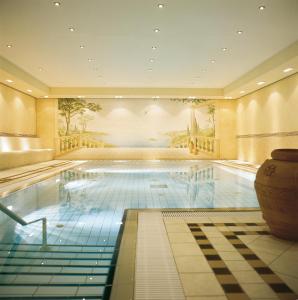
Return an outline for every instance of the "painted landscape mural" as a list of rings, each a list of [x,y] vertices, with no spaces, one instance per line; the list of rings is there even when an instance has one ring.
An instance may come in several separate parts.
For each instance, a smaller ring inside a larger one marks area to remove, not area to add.
[[[187,148],[195,152],[200,139],[204,138],[211,141],[215,136],[216,105],[211,101],[206,100],[186,101],[183,99],[155,100],[117,99],[94,99],[62,98],[58,100],[59,126],[59,134],[62,147],[72,148],[85,147],[89,148],[106,147],[138,147],[167,148],[171,147],[180,148]]]

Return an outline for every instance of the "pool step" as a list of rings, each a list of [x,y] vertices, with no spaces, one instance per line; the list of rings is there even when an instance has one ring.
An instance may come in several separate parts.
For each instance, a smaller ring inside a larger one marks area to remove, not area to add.
[[[49,245],[44,250],[39,244],[14,244],[0,243],[0,299],[102,299],[106,299],[111,287],[111,275],[115,269],[114,256],[117,251],[113,245],[83,245]]]

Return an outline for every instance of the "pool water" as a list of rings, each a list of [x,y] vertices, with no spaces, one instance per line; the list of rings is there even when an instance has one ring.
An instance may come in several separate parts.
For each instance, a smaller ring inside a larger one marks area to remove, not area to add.
[[[59,245],[99,245],[108,247],[115,245],[125,209],[134,208],[212,208],[243,207],[247,208],[259,207],[253,185],[255,174],[227,167],[208,161],[90,161],[75,168],[62,172],[58,175],[1,199],[1,203],[28,221],[46,217],[48,221],[48,243]],[[26,226],[21,226],[10,219],[0,211],[0,243],[41,243],[41,224],[37,223]]]

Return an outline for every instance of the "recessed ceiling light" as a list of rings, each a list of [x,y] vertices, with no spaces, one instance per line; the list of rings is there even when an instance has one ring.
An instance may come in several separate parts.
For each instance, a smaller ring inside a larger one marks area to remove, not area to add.
[[[47,94],[46,96],[45,94],[44,98],[48,98]]]
[[[238,29],[237,34],[241,35],[242,33],[243,35],[243,31],[239,30]]]
[[[58,7],[62,4],[60,2],[54,2],[54,6]]]
[[[124,97],[121,95],[117,95],[119,96],[115,96],[115,98],[120,99]]]
[[[284,68],[283,72],[286,73],[294,70],[293,69],[293,68],[290,67],[285,69]]]
[[[8,43],[7,48],[12,48],[12,46],[13,45],[9,44]]]
[[[223,47],[221,50],[224,52],[227,51],[227,48]]]
[[[212,59],[211,61],[210,59],[211,63],[215,63],[215,60]]]
[[[158,4],[158,8],[162,9],[163,7],[164,9],[164,4]]]
[[[156,46],[152,46],[152,50],[156,50],[158,48]]]
[[[246,92],[244,91],[240,91],[240,94],[244,94]]]
[[[266,8],[263,4],[262,6],[259,6],[259,10],[261,10],[261,11],[265,9]]]
[[[7,79],[6,82],[11,83],[13,83],[13,80]]]
[[[73,32],[76,30],[72,27],[69,27],[69,29],[72,33]]]
[[[89,57],[88,62],[92,62],[94,60],[90,58]]]
[[[261,81],[257,82],[258,85],[262,85],[265,84],[265,81]]]
[[[154,63],[154,59],[152,57],[149,61],[152,63],[153,61]]]
[[[80,47],[82,50],[85,46],[84,45],[80,45]]]
[[[39,67],[39,69],[38,67],[39,71],[43,71],[43,68]]]
[[[159,33],[160,31],[160,29],[159,28],[155,28],[154,31],[155,33]]]
[[[30,94],[32,91],[31,89],[27,89],[27,90]]]

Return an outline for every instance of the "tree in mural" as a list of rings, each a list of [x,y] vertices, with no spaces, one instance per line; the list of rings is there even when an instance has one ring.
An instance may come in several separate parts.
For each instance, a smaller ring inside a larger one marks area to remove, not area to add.
[[[99,104],[91,103],[88,102],[82,99],[70,98],[60,98],[58,104],[58,108],[60,112],[60,115],[65,118],[66,128],[65,136],[70,134],[70,128],[71,118],[79,114],[82,115],[87,111],[97,112],[101,110],[101,106]]]
[[[213,132],[213,136],[215,136],[215,105],[213,104],[209,104],[208,107],[208,112],[207,112],[210,116],[210,120],[212,124]]]

